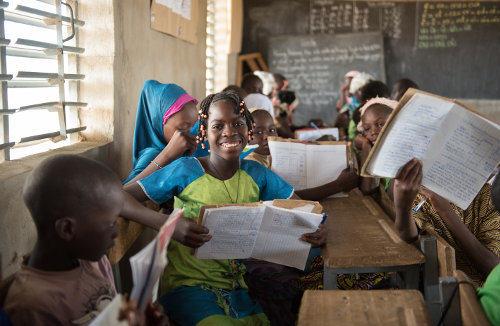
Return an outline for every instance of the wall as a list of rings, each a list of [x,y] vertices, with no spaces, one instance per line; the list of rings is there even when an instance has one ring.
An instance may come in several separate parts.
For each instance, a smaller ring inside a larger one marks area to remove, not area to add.
[[[21,200],[22,186],[27,175],[41,160],[55,153],[69,153],[80,154],[103,161],[114,169],[120,177],[124,177],[130,169],[132,140],[135,121],[135,113],[139,95],[143,82],[147,79],[156,79],[162,82],[171,82],[179,84],[200,100],[205,96],[205,33],[206,1],[202,0],[200,18],[198,43],[194,45],[150,29],[150,19],[149,0],[80,0],[79,15],[87,23],[81,34],[81,41],[87,50],[80,63],[80,72],[87,75],[80,88],[81,100],[89,103],[88,107],[81,110],[80,115],[81,123],[89,128],[83,134],[85,141],[66,148],[56,150],[17,161],[5,162],[0,165],[0,274],[5,277],[16,271],[23,256],[31,250],[36,240],[35,228],[28,213]]]

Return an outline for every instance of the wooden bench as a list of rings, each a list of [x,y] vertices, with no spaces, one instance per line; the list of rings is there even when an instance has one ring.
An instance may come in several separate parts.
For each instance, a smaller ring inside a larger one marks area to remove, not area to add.
[[[361,290],[349,291],[313,291],[309,290],[304,293],[301,304],[298,320],[298,325],[302,326],[341,325],[420,325],[431,325],[421,293],[415,290],[379,290],[365,291]]]
[[[482,308],[478,299],[476,291],[470,282],[467,276],[461,271],[458,270],[453,273],[459,285],[460,315],[463,326],[486,326],[490,325],[488,320],[483,309]]]
[[[418,285],[420,268],[426,258],[416,247],[401,240],[395,230],[392,222],[380,207],[371,197],[363,196],[358,191],[354,191],[344,198],[333,198],[320,202],[329,216],[326,225],[328,232],[327,243],[322,253],[325,261],[324,274],[324,283],[325,289],[337,289],[337,274],[371,273],[380,272],[403,272],[406,288],[418,289]]]

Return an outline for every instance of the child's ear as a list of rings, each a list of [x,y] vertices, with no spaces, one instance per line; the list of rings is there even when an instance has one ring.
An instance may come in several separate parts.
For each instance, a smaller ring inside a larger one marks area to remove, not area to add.
[[[66,241],[70,241],[75,237],[76,231],[76,224],[74,218],[68,217],[64,217],[55,221],[55,230],[58,236],[62,239]]]

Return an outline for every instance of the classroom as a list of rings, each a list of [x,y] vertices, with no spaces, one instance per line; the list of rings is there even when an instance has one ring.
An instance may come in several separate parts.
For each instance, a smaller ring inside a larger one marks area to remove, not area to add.
[[[422,325],[500,325],[500,153],[500,0],[0,0],[0,325]]]

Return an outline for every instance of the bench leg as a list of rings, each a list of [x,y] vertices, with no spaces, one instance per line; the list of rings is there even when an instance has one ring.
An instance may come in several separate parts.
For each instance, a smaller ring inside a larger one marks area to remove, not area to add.
[[[323,276],[324,288],[326,290],[334,290],[338,289],[337,284],[337,273],[333,270],[325,267],[324,270],[324,278]]]
[[[416,266],[416,267],[410,270],[404,272],[403,275],[406,289],[418,289],[419,287],[419,277],[420,271],[419,266]]]

